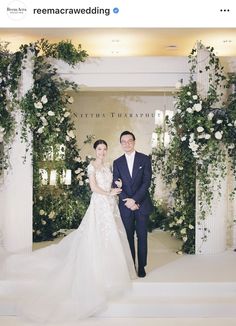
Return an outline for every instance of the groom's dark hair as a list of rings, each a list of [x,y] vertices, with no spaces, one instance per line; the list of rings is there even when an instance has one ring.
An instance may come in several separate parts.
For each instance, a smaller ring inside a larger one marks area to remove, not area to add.
[[[122,136],[127,135],[131,135],[134,141],[135,141],[136,138],[135,137],[133,133],[129,131],[125,131],[121,133],[120,138],[120,143],[121,141]]]

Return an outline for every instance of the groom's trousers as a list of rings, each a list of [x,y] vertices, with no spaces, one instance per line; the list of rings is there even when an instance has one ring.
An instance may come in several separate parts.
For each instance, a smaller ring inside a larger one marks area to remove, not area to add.
[[[136,231],[137,239],[137,248],[138,266],[141,267],[145,267],[147,263],[147,243],[148,221],[148,216],[144,216],[139,214],[140,213],[136,211],[132,211],[129,217],[122,217],[122,219],[124,226],[126,230],[128,240],[132,256],[135,264],[136,260],[135,239],[135,233]]]

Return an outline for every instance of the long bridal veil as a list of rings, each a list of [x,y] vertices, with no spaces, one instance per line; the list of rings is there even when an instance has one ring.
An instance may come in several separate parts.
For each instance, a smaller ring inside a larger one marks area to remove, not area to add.
[[[38,250],[29,255],[15,255],[8,257],[4,269],[5,276],[9,283],[9,287],[3,295],[10,298],[16,303],[16,314],[38,322],[53,322],[74,321],[95,314],[105,308],[107,303],[110,299],[115,298],[131,288],[131,279],[136,277],[134,266],[126,236],[125,230],[121,220],[116,202],[113,197],[99,195],[94,193],[91,199],[90,205],[79,228],[68,235],[58,244],[49,246]]]

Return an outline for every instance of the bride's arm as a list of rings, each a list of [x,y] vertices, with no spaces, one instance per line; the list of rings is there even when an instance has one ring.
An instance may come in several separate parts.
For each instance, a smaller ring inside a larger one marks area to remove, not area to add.
[[[104,195],[110,196],[114,196],[118,194],[122,191],[120,188],[113,188],[109,191],[106,191],[102,189],[98,186],[96,182],[95,175],[93,174],[92,173],[89,177],[89,184],[92,192],[95,192]]]

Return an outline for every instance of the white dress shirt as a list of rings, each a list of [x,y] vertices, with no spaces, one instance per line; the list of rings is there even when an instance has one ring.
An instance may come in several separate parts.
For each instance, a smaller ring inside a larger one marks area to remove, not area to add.
[[[132,176],[133,168],[135,155],[135,151],[134,151],[130,154],[126,154],[125,152],[125,155],[129,171],[131,178]]]

